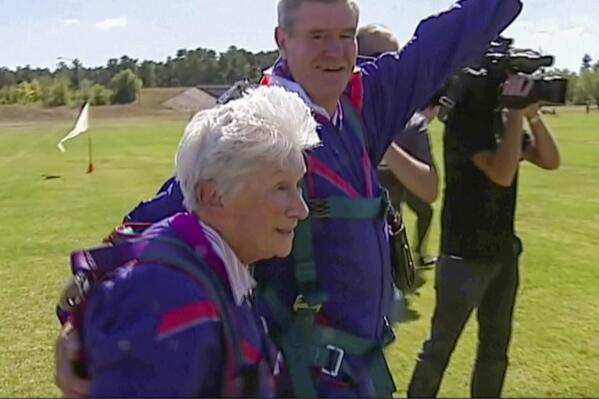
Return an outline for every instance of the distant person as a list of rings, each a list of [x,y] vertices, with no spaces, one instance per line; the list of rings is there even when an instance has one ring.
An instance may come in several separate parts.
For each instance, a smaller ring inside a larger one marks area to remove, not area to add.
[[[255,284],[248,267],[259,260],[287,256],[291,251],[294,227],[309,214],[298,185],[305,172],[302,150],[317,143],[316,126],[309,109],[297,95],[276,87],[261,87],[237,101],[198,113],[187,126],[176,156],[176,175],[181,184],[186,211],[155,224],[141,237],[149,242],[137,262],[120,268],[93,287],[86,301],[81,330],[85,363],[89,376],[89,395],[93,397],[276,397],[273,371],[280,367],[277,351],[266,335],[266,325],[256,317],[251,305],[251,295]],[[242,355],[241,369],[231,369],[231,359]],[[243,353],[231,353],[234,343]],[[208,278],[196,276],[195,268]],[[240,342],[228,342],[236,335]],[[65,395],[75,394],[64,387]]]
[[[436,103],[438,99],[434,97],[423,109],[416,112],[410,119],[403,131],[399,132],[387,151],[379,168],[379,176],[382,184],[390,190],[392,203],[397,206],[404,201],[417,214],[416,231],[416,238],[414,247],[417,263],[421,266],[429,266],[434,264],[435,258],[426,254],[426,241],[432,220],[433,210],[430,204],[436,199],[438,192],[438,177],[432,155],[428,130],[428,125],[436,115],[438,107]],[[376,57],[386,52],[398,51],[399,47],[398,40],[390,30],[381,25],[371,24],[360,28],[357,35],[359,56]],[[396,181],[391,180],[388,171],[390,170]]]
[[[258,311],[268,322],[270,333],[279,344],[284,354],[293,391],[282,396],[321,397],[390,397],[396,389],[384,357],[384,347],[392,341],[393,334],[385,317],[393,298],[388,230],[385,218],[387,204],[378,183],[376,168],[394,137],[405,125],[415,111],[429,101],[438,86],[456,69],[481,55],[490,41],[511,23],[521,10],[521,0],[460,0],[450,9],[422,21],[417,28],[414,37],[401,53],[392,52],[356,67],[356,35],[360,12],[357,0],[278,0],[278,24],[275,35],[280,57],[262,79],[261,84],[282,86],[299,94],[313,111],[322,145],[306,153],[307,174],[302,183],[304,195],[310,208],[310,216],[296,228],[292,254],[287,258],[256,263],[254,272],[258,285],[256,304]]]
[[[418,266],[425,266],[434,263],[434,259],[424,254],[426,237],[431,224],[433,211],[430,203],[437,197],[438,187],[438,179],[431,152],[428,134],[428,123],[436,114],[436,108],[434,101],[422,110],[415,112],[403,130],[399,132],[378,167],[378,176],[382,185],[389,191],[390,199],[395,208],[401,207],[401,202],[407,202],[408,206],[417,214],[416,231],[416,239],[411,246],[411,250],[415,252]],[[377,57],[384,53],[399,50],[399,43],[394,33],[382,25],[372,24],[359,28],[357,38],[359,55],[365,59]],[[410,308],[408,295],[416,291],[426,280],[421,268],[415,270],[413,286],[409,289],[395,290],[395,299],[387,315],[391,322],[407,321],[418,317],[418,313]],[[395,236],[395,241],[402,238]],[[392,261],[399,262],[398,258]],[[412,192],[418,192],[419,196]]]

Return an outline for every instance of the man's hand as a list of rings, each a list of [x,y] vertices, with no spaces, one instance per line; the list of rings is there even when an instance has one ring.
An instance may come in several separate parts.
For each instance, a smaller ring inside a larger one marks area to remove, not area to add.
[[[69,323],[66,323],[59,335],[56,342],[55,351],[55,383],[62,392],[64,397],[71,398],[84,398],[89,396],[89,380],[83,379],[77,375],[74,368],[74,364],[81,359],[81,342],[78,334]]]
[[[384,159],[394,176],[403,186],[425,202],[431,203],[436,199],[438,192],[438,176],[436,170],[433,166],[419,160],[412,156],[398,145],[393,142],[385,153]]]

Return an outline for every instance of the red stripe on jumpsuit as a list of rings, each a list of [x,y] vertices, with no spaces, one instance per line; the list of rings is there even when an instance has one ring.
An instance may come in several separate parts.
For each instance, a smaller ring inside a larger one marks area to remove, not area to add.
[[[203,300],[190,303],[178,308],[172,309],[163,314],[159,322],[156,334],[156,339],[160,340],[177,333],[206,322],[219,321],[218,310],[214,302],[209,300]]]

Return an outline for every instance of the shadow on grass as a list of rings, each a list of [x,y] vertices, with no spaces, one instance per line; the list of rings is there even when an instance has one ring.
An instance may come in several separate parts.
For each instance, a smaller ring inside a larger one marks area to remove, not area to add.
[[[411,307],[411,298],[421,295],[417,290],[425,284],[427,280],[424,274],[424,270],[429,268],[422,268],[420,267],[415,269],[415,283],[413,289],[405,296],[396,289],[394,298],[388,318],[392,324],[399,323],[404,323],[414,321],[419,319],[421,315],[419,312]]]
[[[42,174],[41,176],[43,180],[48,180],[59,179],[62,177],[59,175],[54,175]]]

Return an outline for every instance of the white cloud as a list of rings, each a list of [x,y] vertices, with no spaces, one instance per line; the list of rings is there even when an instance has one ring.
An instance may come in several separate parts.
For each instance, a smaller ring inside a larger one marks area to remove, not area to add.
[[[64,19],[62,22],[64,26],[79,25],[80,23],[79,19],[75,18],[71,18],[67,19]]]
[[[560,17],[551,15],[533,20],[528,19],[516,20],[514,24],[507,29],[506,36],[515,38],[516,47],[531,48],[536,50],[541,49],[545,53],[554,55],[556,66],[578,71],[583,54],[588,53],[595,59],[599,56],[599,26],[593,22],[594,18],[580,14]]]
[[[126,16],[119,16],[121,17],[111,18],[99,21],[95,23],[96,28],[103,30],[109,30],[115,28],[120,28],[125,27],[128,25],[128,21]]]

